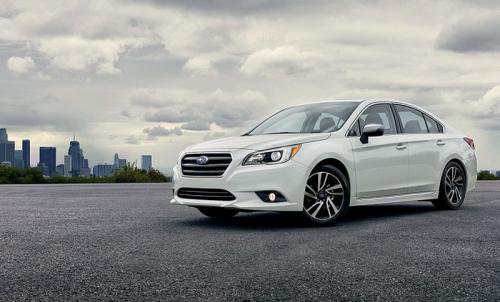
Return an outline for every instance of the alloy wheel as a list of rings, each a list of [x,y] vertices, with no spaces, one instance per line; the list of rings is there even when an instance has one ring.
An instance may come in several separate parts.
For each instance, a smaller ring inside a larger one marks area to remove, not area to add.
[[[457,204],[461,202],[464,194],[464,178],[462,170],[457,167],[453,166],[447,170],[445,177],[445,191],[446,197],[449,202],[453,204]]]
[[[313,218],[319,220],[330,220],[337,216],[343,205],[345,197],[345,189],[343,186],[341,181],[333,174],[326,172],[316,172],[309,176],[306,186],[304,200],[304,211]]]

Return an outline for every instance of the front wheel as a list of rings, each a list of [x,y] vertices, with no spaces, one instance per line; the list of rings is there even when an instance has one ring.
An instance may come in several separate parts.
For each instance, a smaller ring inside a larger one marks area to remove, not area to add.
[[[439,209],[443,209],[454,210],[459,208],[462,204],[465,198],[466,190],[466,181],[465,172],[459,164],[455,162],[450,162],[445,168],[444,172],[442,176],[439,195],[438,199],[432,201],[435,207]]]
[[[307,181],[304,195],[303,210],[304,217],[311,223],[323,225],[330,225],[336,222],[347,210],[349,206],[350,191],[349,184],[346,177],[340,170],[330,165],[326,165],[314,170],[309,177]]]
[[[203,214],[211,218],[218,219],[227,219],[232,217],[236,215],[239,211],[236,209],[230,209],[214,207],[198,207],[198,210]]]

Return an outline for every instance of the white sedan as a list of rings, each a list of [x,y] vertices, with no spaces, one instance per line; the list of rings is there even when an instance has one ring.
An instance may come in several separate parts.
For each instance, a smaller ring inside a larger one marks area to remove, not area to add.
[[[173,171],[174,196],[170,203],[198,208],[203,214],[215,218],[228,218],[242,211],[289,211],[302,212],[305,219],[318,224],[332,224],[345,213],[350,206],[428,200],[441,209],[459,209],[467,192],[475,187],[477,167],[473,140],[448,125],[431,113],[410,103],[382,100],[356,100],[352,101],[330,101],[290,107],[273,115],[242,136],[218,139],[191,146],[182,152]]]

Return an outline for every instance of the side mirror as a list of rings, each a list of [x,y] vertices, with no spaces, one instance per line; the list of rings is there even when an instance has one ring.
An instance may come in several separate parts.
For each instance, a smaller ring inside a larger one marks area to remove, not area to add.
[[[380,124],[366,124],[363,129],[360,140],[364,144],[368,143],[368,137],[375,136],[382,136],[384,133],[384,126]]]

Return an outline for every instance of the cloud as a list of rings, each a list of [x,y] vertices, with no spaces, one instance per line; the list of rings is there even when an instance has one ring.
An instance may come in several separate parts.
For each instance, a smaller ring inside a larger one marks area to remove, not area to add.
[[[210,128],[210,122],[206,120],[192,120],[182,124],[181,128],[187,130],[200,131],[209,130]]]
[[[136,136],[134,135],[130,135],[125,138],[125,143],[127,144],[136,145],[140,143],[140,139]]]
[[[436,48],[460,53],[481,52],[500,52],[500,12],[496,12],[480,13],[472,15],[467,15],[452,24],[445,26],[439,34],[436,43]]]
[[[38,43],[38,49],[48,57],[54,66],[61,69],[68,70],[75,70],[80,71],[94,66],[97,73],[112,74],[121,72],[115,65],[119,58],[119,55],[125,51],[126,45],[109,40],[86,40],[79,37],[68,37],[64,38],[56,38],[43,40]]]
[[[146,0],[149,2],[159,6],[163,6],[178,7],[190,10],[215,12],[223,13],[240,14],[248,15],[254,13],[265,13],[271,11],[279,10],[282,11],[294,5],[303,4],[303,1],[295,0],[275,0],[271,1],[265,0],[240,0],[236,1],[230,0],[223,1],[217,0]],[[312,0],[316,5],[325,1]],[[311,6],[313,5],[304,5],[304,9]]]
[[[36,73],[33,77],[33,79],[43,81],[50,80],[51,78],[51,76],[44,73],[40,71]]]
[[[7,67],[10,71],[16,75],[19,75],[27,73],[31,70],[35,68],[35,64],[32,58],[30,57],[18,57],[12,56],[14,57],[10,57],[7,61]]]
[[[186,101],[195,97],[195,95],[189,91],[185,90],[179,90],[171,89],[167,90],[155,89],[143,89],[134,92],[130,99],[131,103],[138,106],[146,108],[162,108],[185,102]]]
[[[185,64],[184,63],[183,70],[194,75],[215,75],[216,73],[215,69],[214,68],[212,60],[211,60],[207,58],[198,57],[197,57],[189,59]]]
[[[144,119],[149,122],[181,123],[181,129],[190,130],[209,130],[211,124],[224,128],[229,128],[240,127],[260,116],[265,110],[266,97],[259,91],[248,90],[243,92],[228,92],[221,89],[218,89],[207,95],[199,95],[182,102],[172,102],[169,106],[153,111],[145,112]],[[154,95],[158,95],[162,93],[154,93]]]
[[[463,114],[466,115],[468,114],[477,117],[480,124],[484,129],[500,130],[500,84],[495,86],[486,92],[482,97],[477,100],[472,101],[466,106],[462,107]]]
[[[177,127],[170,129],[160,126],[155,126],[157,127],[147,128],[143,129],[143,133],[147,134],[149,138],[150,137],[157,137],[174,136],[172,135],[181,136],[183,133],[181,129],[182,128]]]
[[[124,117],[128,118],[132,118],[135,116],[132,113],[127,110],[123,110],[119,112],[121,113],[120,114]]]
[[[270,76],[282,74],[289,75],[302,74],[306,74],[314,70],[316,66],[322,59],[320,55],[310,52],[301,51],[291,46],[281,46],[272,49],[270,48],[261,49],[249,55],[244,62],[240,69],[241,72],[248,75],[263,75]]]

